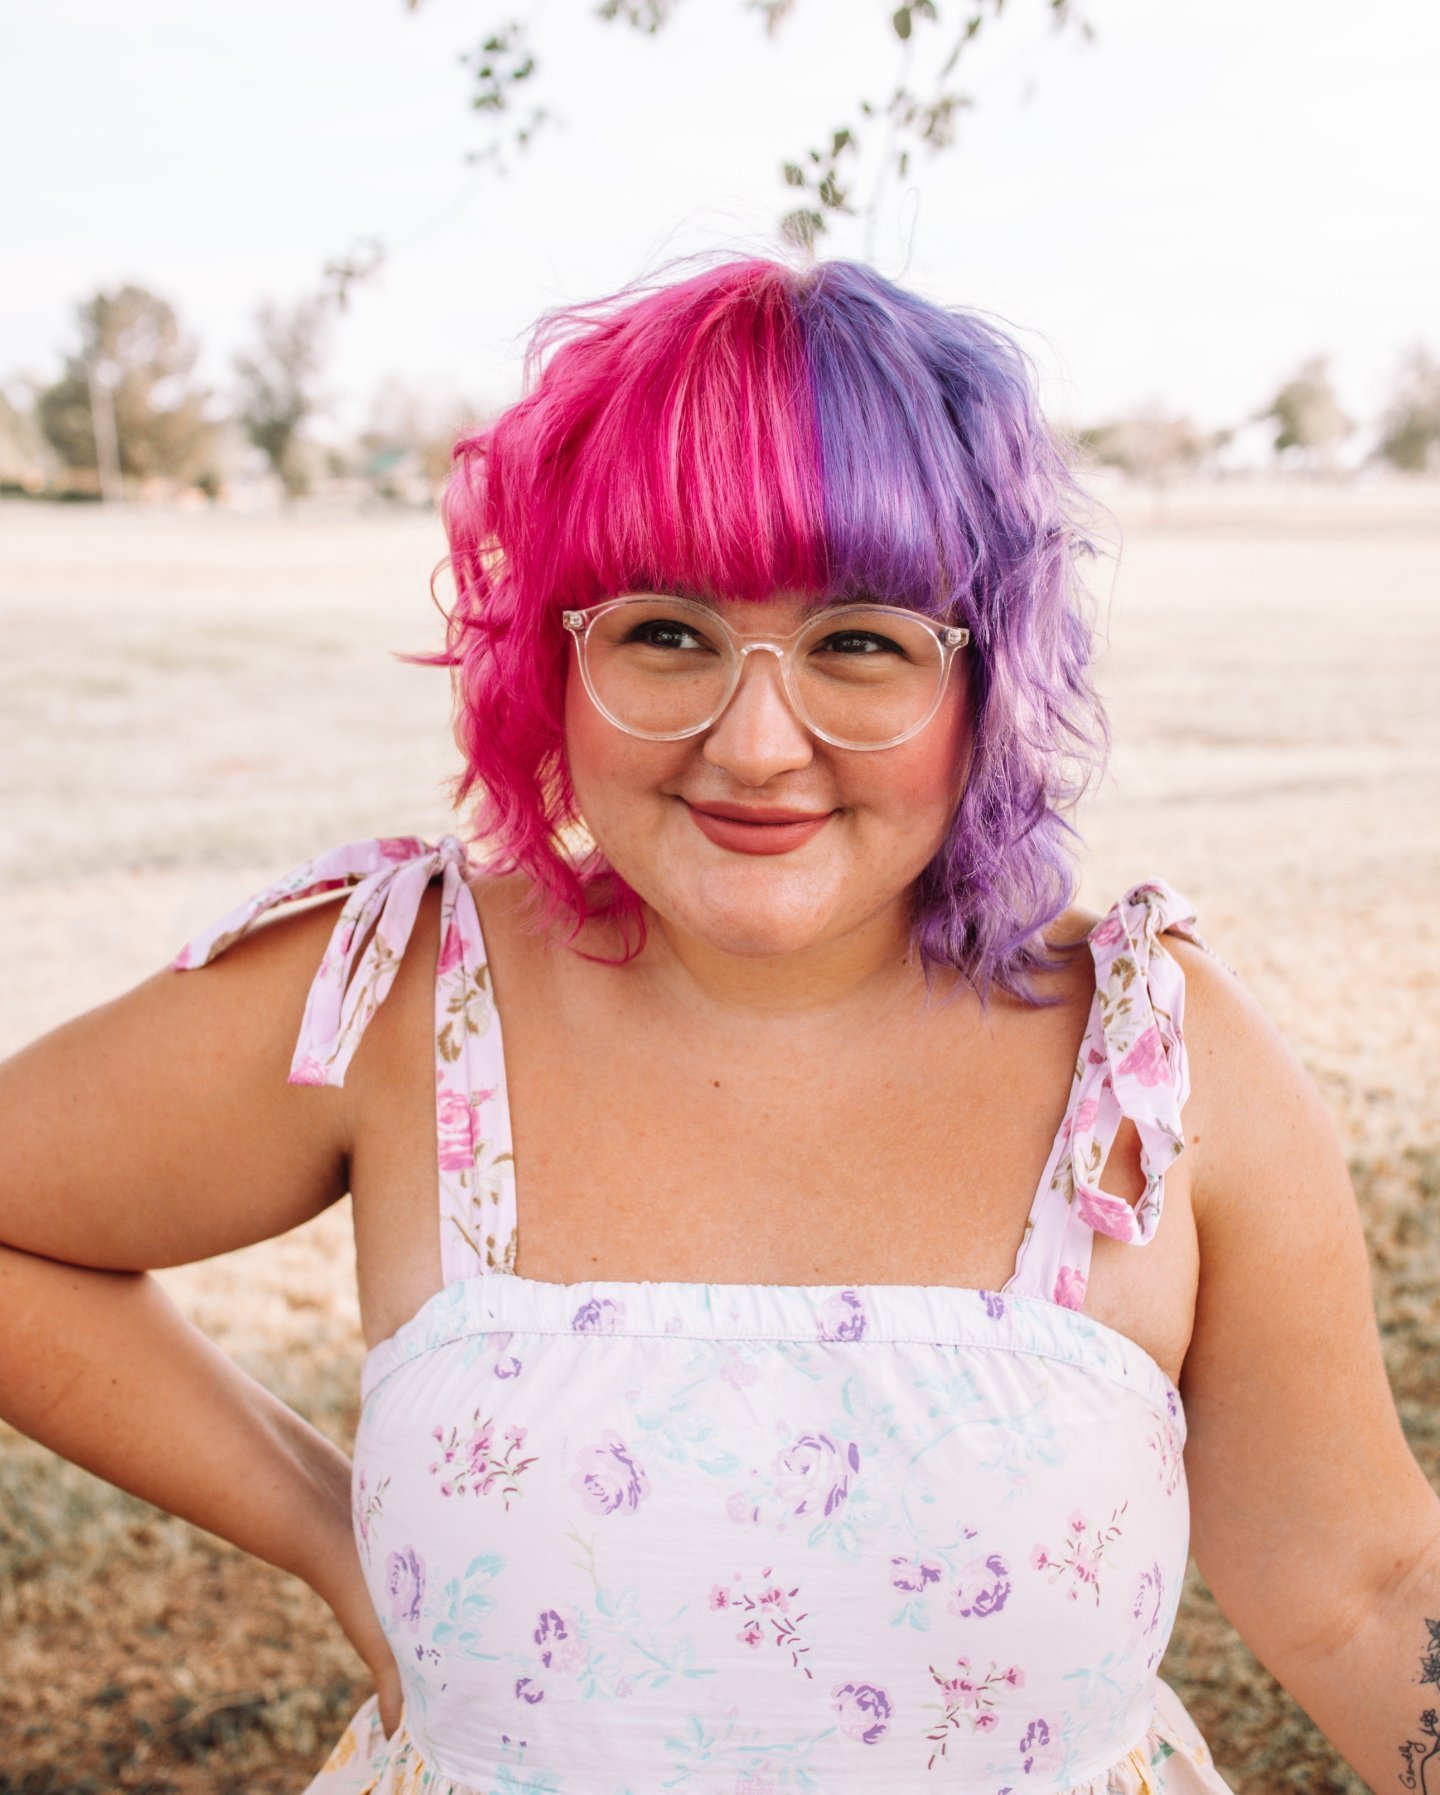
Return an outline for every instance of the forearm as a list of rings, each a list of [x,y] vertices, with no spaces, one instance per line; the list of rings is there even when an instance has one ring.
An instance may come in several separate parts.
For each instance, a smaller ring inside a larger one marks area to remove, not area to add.
[[[156,1279],[147,1274],[90,1270],[0,1246],[0,1417],[36,1441],[116,1485],[320,1587],[349,1547],[349,1460],[342,1451],[239,1368],[176,1308]]]
[[[1440,1585],[1440,1539],[1422,1561],[1367,1603],[1356,1627],[1341,1644],[1284,1669],[1281,1680],[1377,1795],[1410,1790],[1419,1795],[1440,1795]]]

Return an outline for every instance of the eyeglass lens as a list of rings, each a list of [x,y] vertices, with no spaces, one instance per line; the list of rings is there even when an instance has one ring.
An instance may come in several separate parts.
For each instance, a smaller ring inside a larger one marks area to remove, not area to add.
[[[945,657],[935,634],[920,621],[864,605],[830,608],[818,613],[792,645],[792,687],[803,721],[835,740],[859,745],[888,742],[924,721],[935,704],[943,675]],[[713,719],[730,690],[736,653],[712,612],[679,600],[647,597],[626,600],[594,620],[586,641],[587,670],[596,697],[617,723],[639,733],[665,737],[700,728]]]

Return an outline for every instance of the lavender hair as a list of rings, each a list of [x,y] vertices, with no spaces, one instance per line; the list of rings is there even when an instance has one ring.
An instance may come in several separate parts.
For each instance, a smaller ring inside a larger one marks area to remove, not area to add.
[[[639,900],[594,850],[567,852],[565,837],[579,820],[564,754],[564,701],[569,645],[559,613],[625,590],[681,590],[752,600],[785,590],[827,602],[869,597],[969,625],[972,641],[956,665],[969,676],[974,738],[969,773],[944,843],[913,889],[912,944],[927,972],[955,968],[987,1003],[992,982],[1029,1004],[1044,1004],[1033,975],[1065,964],[1047,952],[1042,933],[1075,899],[1070,812],[1109,760],[1109,723],[1091,681],[1092,609],[1076,563],[1098,549],[1080,521],[1091,504],[1038,408],[1030,359],[1011,338],[976,313],[923,300],[855,261],[824,261],[800,269],[760,258],[729,261],[672,284],[637,288],[546,314],[530,336],[522,399],[457,442],[442,507],[456,592],[442,653],[404,657],[453,669],[456,738],[465,760],[451,787],[456,807],[475,797],[469,832],[489,871],[525,873],[545,924],[576,932],[589,915],[613,915],[643,939]]]

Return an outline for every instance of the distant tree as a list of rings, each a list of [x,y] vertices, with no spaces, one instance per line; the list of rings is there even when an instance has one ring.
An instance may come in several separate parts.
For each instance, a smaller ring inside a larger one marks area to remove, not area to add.
[[[872,195],[862,210],[872,223],[885,185],[892,174],[904,180],[918,149],[934,154],[954,143],[959,113],[976,102],[952,80],[968,46],[982,30],[994,30],[1006,0],[902,0],[876,10],[876,29],[885,33],[886,48],[899,53],[896,79],[887,96],[853,101],[851,117],[825,134],[820,143],[789,154],[778,163],[778,173],[791,205],[779,221],[783,237],[809,249],[826,229],[829,214],[856,214],[851,194],[862,163],[862,147],[872,147]],[[507,151],[524,151],[542,125],[560,120],[551,107],[524,103],[535,91],[539,65],[524,22],[513,19],[497,23],[462,60],[475,74],[471,106],[491,124],[490,141],[469,158],[507,172]],[[602,0],[588,7],[594,17],[653,36],[667,27],[680,0]],[[1073,23],[1085,41],[1094,38],[1093,26],[1079,18],[1075,0],[1034,0],[1034,7],[1060,30]],[[741,10],[761,18],[767,38],[775,39],[797,0],[745,0]],[[927,71],[914,74],[915,57],[933,44],[938,51]],[[421,0],[406,0],[407,10],[416,10]]]
[[[1301,461],[1327,474],[1334,471],[1337,445],[1354,430],[1353,421],[1342,411],[1328,375],[1328,357],[1319,356],[1308,359],[1294,376],[1283,385],[1266,407],[1256,414],[1256,421],[1274,424],[1273,448],[1278,458],[1293,450]]]
[[[1133,479],[1160,488],[1179,476],[1194,471],[1221,442],[1226,433],[1205,434],[1187,417],[1172,417],[1156,409],[1149,409],[1077,432],[1077,441],[1082,451],[1098,464],[1115,467]]]
[[[481,408],[458,395],[447,385],[418,387],[394,378],[384,381],[374,394],[367,423],[356,444],[372,482],[385,497],[385,473],[401,456],[431,494],[437,492],[450,472],[452,447],[459,436],[480,417]]]
[[[1440,364],[1423,345],[1417,345],[1407,354],[1390,400],[1381,418],[1381,434],[1375,455],[1408,472],[1440,471]]]
[[[211,393],[193,378],[199,346],[182,332],[171,304],[143,287],[131,283],[112,291],[98,291],[77,307],[80,348],[67,356],[62,377],[40,393],[35,410],[41,429],[67,468],[113,474],[139,480],[159,475],[179,480],[192,479],[205,465],[216,426],[210,412]]]
[[[36,416],[36,401],[40,384],[19,375],[0,384],[0,488],[40,491],[56,460],[54,448],[45,440]]]
[[[255,314],[255,347],[233,358],[238,387],[237,418],[250,441],[263,452],[289,498],[300,496],[310,489],[309,459],[303,452],[303,427],[320,404],[316,380],[323,364],[332,299],[320,294],[300,301],[288,308],[267,301]]]

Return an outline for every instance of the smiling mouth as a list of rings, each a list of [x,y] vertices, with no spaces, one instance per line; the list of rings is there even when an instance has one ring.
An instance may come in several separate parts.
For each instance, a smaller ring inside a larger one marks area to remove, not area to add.
[[[776,855],[790,852],[802,846],[819,834],[835,811],[818,812],[723,803],[696,806],[685,801],[691,818],[704,836],[716,846],[734,852],[764,855]]]

